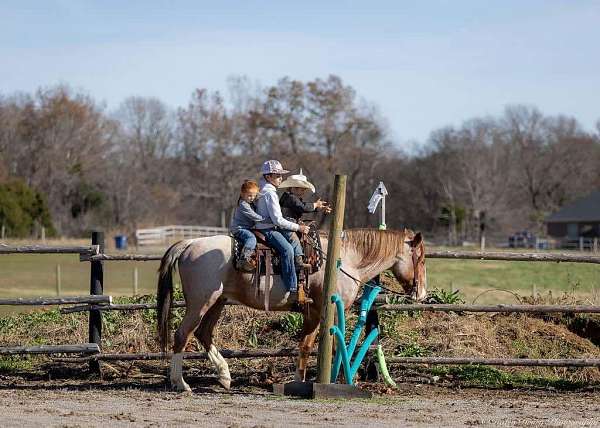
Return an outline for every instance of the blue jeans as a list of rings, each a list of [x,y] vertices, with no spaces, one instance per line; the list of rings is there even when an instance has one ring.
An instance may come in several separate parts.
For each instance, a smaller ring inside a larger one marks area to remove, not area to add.
[[[249,258],[256,247],[257,241],[255,236],[250,230],[246,229],[238,229],[233,232],[233,236],[239,241],[242,246],[241,254],[245,259]]]
[[[303,254],[303,250],[298,237],[295,232],[288,230],[279,230],[279,234],[280,232],[288,241],[291,244],[294,251],[294,256],[302,256]]]
[[[292,245],[281,232],[273,229],[269,229],[261,231],[264,235],[269,246],[275,249],[279,255],[281,264],[281,274],[284,284],[289,291],[293,292],[297,292],[297,279],[294,261],[294,248]]]

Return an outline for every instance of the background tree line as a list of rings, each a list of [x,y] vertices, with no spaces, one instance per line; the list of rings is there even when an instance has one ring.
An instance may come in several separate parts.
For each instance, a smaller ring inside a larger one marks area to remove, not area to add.
[[[533,106],[508,106],[500,117],[472,118],[459,127],[436,129],[416,153],[406,153],[394,146],[383,117],[337,76],[305,82],[284,78],[275,85],[259,89],[243,78],[231,78],[227,95],[201,88],[192,92],[188,105],[172,110],[159,99],[148,97],[127,97],[116,111],[110,112],[87,95],[64,86],[41,89],[33,94],[6,94],[0,96],[0,184],[7,185],[17,180],[43,196],[58,234],[76,236],[97,227],[129,233],[139,227],[168,224],[218,225],[229,220],[243,179],[257,179],[261,163],[270,158],[280,159],[289,170],[303,169],[322,197],[330,199],[333,173],[342,172],[348,175],[346,227],[373,225],[378,221],[366,211],[367,200],[379,181],[383,179],[389,191],[387,222],[389,227],[409,226],[435,233],[451,241],[476,238],[481,213],[485,213],[488,230],[499,237],[519,228],[541,228],[543,217],[568,201],[600,187],[600,121],[595,132],[585,132],[573,117],[544,115]]]

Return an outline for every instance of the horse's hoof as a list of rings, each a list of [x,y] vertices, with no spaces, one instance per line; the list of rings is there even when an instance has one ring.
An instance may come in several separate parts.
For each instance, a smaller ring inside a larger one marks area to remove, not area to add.
[[[191,393],[192,391],[189,385],[185,382],[182,383],[184,384],[178,384],[176,383],[172,384],[172,389],[174,392],[185,393]]]
[[[299,370],[298,369],[295,373],[294,377],[294,381],[304,382],[304,372]]]
[[[227,390],[229,390],[231,385],[231,379],[227,378],[219,378],[218,380],[221,385]]]

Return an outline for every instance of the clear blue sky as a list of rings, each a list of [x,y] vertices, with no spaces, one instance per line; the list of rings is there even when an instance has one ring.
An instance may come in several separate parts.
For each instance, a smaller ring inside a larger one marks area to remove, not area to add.
[[[181,1],[5,0],[0,3],[0,92],[33,91],[38,87],[64,83],[85,91],[112,110],[129,95],[156,96],[174,108],[186,104],[195,87],[225,90],[229,75],[242,75],[269,86],[285,75],[305,81],[335,73],[356,89],[360,96],[376,105],[387,120],[395,141],[407,148],[413,140],[424,142],[432,129],[447,125],[458,125],[470,117],[500,114],[506,104],[521,103],[536,105],[546,114],[566,113],[577,118],[590,131],[600,116],[600,1],[507,0],[495,1],[284,1]]]

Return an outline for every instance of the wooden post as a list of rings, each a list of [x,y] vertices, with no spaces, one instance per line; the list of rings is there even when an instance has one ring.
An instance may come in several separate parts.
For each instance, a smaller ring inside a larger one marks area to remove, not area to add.
[[[60,265],[57,264],[56,267],[56,292],[58,297],[60,297],[61,293],[61,269]]]
[[[4,240],[6,235],[6,229],[4,223],[1,228],[1,239]]]
[[[44,244],[46,240],[46,238],[45,227],[42,226],[41,229],[41,240]]]
[[[136,296],[138,295],[138,268],[136,267],[134,267],[133,274],[133,295]]]
[[[331,376],[332,356],[332,348],[333,338],[329,330],[333,325],[335,309],[331,299],[337,288],[337,275],[339,270],[341,242],[341,234],[343,230],[343,224],[345,205],[346,179],[346,175],[336,175],[334,183],[334,194],[333,217],[330,227],[324,283],[323,304],[321,313],[320,332],[318,355],[318,371],[317,382],[323,384],[329,384]]]
[[[103,261],[91,261],[90,291],[90,295],[103,295]],[[101,340],[102,326],[101,311],[97,310],[90,310],[89,315],[89,343],[96,343],[101,348]],[[104,252],[104,232],[92,232],[92,245],[99,245],[100,254]],[[93,372],[100,373],[100,366],[98,361],[90,361],[90,370]]]
[[[596,253],[598,252],[598,239],[596,236],[593,241],[593,252]]]
[[[579,239],[579,249],[582,253],[584,250],[584,238],[580,236]]]

